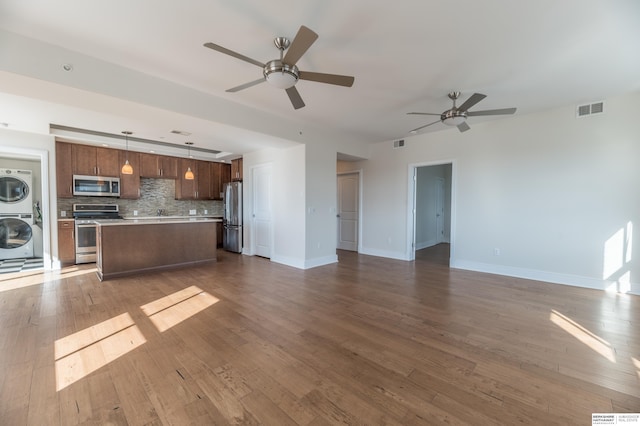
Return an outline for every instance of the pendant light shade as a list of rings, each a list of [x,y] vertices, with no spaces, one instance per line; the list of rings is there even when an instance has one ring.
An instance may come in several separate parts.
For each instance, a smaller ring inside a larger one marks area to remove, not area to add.
[[[133,169],[128,160],[128,136],[132,134],[132,132],[128,131],[124,131],[122,132],[125,136],[126,144],[126,156],[125,163],[122,167],[121,170],[121,174],[128,175],[134,174],[133,173]]]
[[[194,174],[189,165],[188,168],[186,172],[185,173],[184,178],[187,180],[194,180]],[[188,158],[191,158],[190,153],[190,148],[192,144],[193,146],[193,142],[185,142],[185,143],[188,147]]]

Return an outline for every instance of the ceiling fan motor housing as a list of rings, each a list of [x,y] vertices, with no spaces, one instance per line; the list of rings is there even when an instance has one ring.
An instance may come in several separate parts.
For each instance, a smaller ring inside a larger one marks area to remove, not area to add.
[[[452,108],[442,113],[440,118],[443,123],[447,125],[453,126],[457,126],[465,121],[467,117],[467,111],[461,111],[455,108]]]
[[[299,71],[296,65],[288,65],[278,59],[266,63],[263,70],[263,75],[268,82],[276,87],[283,89],[289,88],[295,85],[299,78]]]

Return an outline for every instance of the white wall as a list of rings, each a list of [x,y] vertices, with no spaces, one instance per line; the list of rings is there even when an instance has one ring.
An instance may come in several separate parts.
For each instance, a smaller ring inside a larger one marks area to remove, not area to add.
[[[337,173],[336,169],[337,157],[337,151],[327,146],[312,144],[306,144],[306,253],[305,264],[306,268],[337,262],[336,248],[337,242],[337,220],[336,216],[337,210]]]
[[[267,149],[247,154],[243,158],[244,196],[244,254],[255,254],[250,251],[252,244],[251,238],[252,232],[251,214],[253,203],[252,168],[265,164],[270,164],[272,172],[272,212],[274,241],[271,260],[277,262],[300,268],[304,267],[305,257],[305,145],[299,145],[294,147],[285,149]]]
[[[412,166],[421,163],[454,160],[453,176],[452,251],[451,266],[602,289],[612,285],[622,291],[640,292],[640,192],[637,187],[640,180],[640,135],[634,122],[640,114],[640,92],[605,100],[605,114],[576,119],[574,106],[480,123],[469,120],[472,129],[464,134],[452,129],[405,138],[405,149],[393,149],[391,142],[374,144],[370,160],[352,164],[353,169],[363,169],[363,253],[407,259],[409,182],[408,173]],[[500,256],[494,256],[494,248],[500,248]]]

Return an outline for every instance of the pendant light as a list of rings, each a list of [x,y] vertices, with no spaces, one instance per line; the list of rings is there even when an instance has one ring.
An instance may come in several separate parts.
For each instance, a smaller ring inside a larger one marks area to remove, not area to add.
[[[188,168],[186,172],[185,173],[184,178],[187,180],[194,180],[194,174],[189,165]],[[192,144],[193,146],[193,142],[185,142],[185,143],[188,147],[188,158],[191,158],[190,153],[190,148]]]
[[[121,132],[125,135],[126,145],[126,159],[125,163],[122,167],[121,170],[121,174],[128,175],[134,174],[133,173],[133,169],[128,160],[128,137],[133,133],[129,131],[123,131]]]

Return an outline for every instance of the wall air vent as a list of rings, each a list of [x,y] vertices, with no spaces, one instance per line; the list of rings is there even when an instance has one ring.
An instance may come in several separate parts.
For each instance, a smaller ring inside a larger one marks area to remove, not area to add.
[[[600,114],[604,112],[604,103],[601,101],[595,103],[583,105],[579,105],[576,110],[576,118],[580,118],[596,114]]]
[[[393,147],[394,149],[404,147],[404,140],[398,140],[393,142]]]

